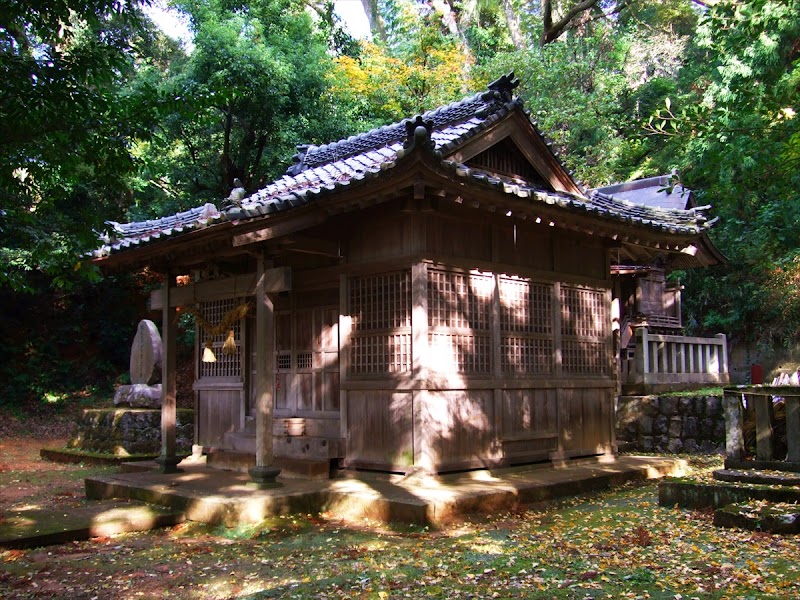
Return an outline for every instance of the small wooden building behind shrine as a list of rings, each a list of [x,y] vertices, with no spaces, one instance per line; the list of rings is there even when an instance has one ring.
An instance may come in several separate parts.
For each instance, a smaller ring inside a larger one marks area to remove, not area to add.
[[[96,263],[107,270],[151,268],[167,275],[153,305],[162,311],[165,343],[165,462],[170,463],[169,412],[174,403],[174,313],[180,306],[199,315],[196,367],[196,444],[205,451],[224,450],[251,453],[261,468],[290,458],[393,472],[440,472],[614,453],[614,402],[617,379],[612,314],[612,266],[623,256],[626,264],[679,264],[689,267],[715,263],[706,238],[709,225],[701,209],[653,208],[586,191],[572,178],[514,96],[513,74],[491,84],[488,90],[411,119],[327,145],[303,147],[284,177],[228,206],[206,206],[153,221],[114,225],[115,233],[96,254]]]

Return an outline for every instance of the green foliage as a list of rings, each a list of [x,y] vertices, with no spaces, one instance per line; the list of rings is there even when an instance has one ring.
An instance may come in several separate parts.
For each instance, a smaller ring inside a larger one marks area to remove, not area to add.
[[[110,398],[110,384],[120,373],[128,370],[130,347],[137,323],[146,313],[144,304],[150,284],[145,278],[126,276],[109,278],[99,283],[79,287],[70,291],[51,289],[48,279],[40,276],[28,282],[36,287],[36,294],[31,296],[19,291],[3,290],[0,294],[0,339],[8,340],[0,370],[3,393],[0,397],[0,405],[59,404],[97,395]]]
[[[142,167],[135,181],[136,195],[131,215],[138,218],[182,209],[208,201],[220,204],[232,188],[234,178],[239,178],[247,190],[256,190],[284,171],[298,143],[321,143],[352,131],[345,113],[331,103],[326,75],[332,66],[328,40],[353,53],[355,47],[342,36],[329,10],[323,11],[322,32],[315,25],[302,3],[291,0],[262,0],[247,3],[189,0],[176,4],[189,16],[195,36],[192,55],[174,58],[166,67],[154,63],[139,71],[134,86],[151,85],[166,95],[189,100],[187,105],[175,105],[162,121],[155,135],[138,143],[133,149]]]
[[[0,287],[31,291],[30,276],[36,271],[51,275],[53,286],[68,287],[83,275],[96,282],[97,271],[80,262],[80,253],[96,246],[97,234],[105,219],[121,217],[130,200],[128,179],[134,164],[129,149],[132,138],[147,138],[158,113],[159,99],[147,89],[129,90],[124,85],[134,72],[139,48],[155,48],[158,35],[145,21],[134,2],[122,3],[99,0],[84,3],[62,0],[56,2],[0,3],[0,141],[0,229],[2,233]]]
[[[800,245],[800,153],[796,152],[800,134],[800,122],[797,90],[800,85],[800,2],[750,0],[736,3],[728,0],[713,4],[702,17],[692,55],[703,62],[702,68],[694,65],[681,76],[681,92],[650,120],[650,130],[670,139],[669,148],[680,160],[681,171],[688,186],[699,190],[699,204],[713,204],[721,219],[714,238],[731,262],[727,268],[695,273],[687,278],[686,306],[699,331],[722,330],[745,342],[767,344],[795,339],[800,331],[800,303],[796,283],[798,275],[797,250]]]

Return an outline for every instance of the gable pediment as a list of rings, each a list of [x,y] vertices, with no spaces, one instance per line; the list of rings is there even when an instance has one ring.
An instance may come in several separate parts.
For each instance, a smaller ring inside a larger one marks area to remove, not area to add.
[[[515,143],[508,136],[487,149],[474,156],[465,162],[466,166],[476,170],[513,179],[519,182],[524,182],[544,190],[553,191],[549,183],[526,158]]]
[[[447,155],[446,158],[501,177],[514,177],[544,191],[584,195],[582,191],[540,133],[518,106],[490,127],[464,142]]]

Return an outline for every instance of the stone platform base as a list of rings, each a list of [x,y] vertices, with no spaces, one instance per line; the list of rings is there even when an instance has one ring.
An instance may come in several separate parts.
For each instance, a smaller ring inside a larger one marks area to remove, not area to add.
[[[436,525],[461,519],[472,513],[494,513],[524,504],[549,501],[561,497],[603,489],[630,481],[650,479],[676,473],[685,468],[685,461],[667,458],[625,456],[607,462],[589,461],[564,468],[512,469],[502,471],[477,471],[450,476],[366,478],[357,474],[350,477],[318,481],[279,478],[280,488],[254,490],[248,486],[250,479],[246,473],[209,469],[205,464],[181,464],[182,473],[166,475],[152,470],[90,478],[86,480],[86,494],[89,499],[128,498],[182,510],[188,520],[232,526],[256,523],[267,517],[295,513],[313,514],[323,512],[348,521],[372,520]]]
[[[110,408],[112,409],[85,409],[67,446],[71,449],[116,456],[159,454],[161,441],[161,409]],[[194,435],[193,414],[192,409],[177,409],[176,437],[178,454],[190,454]]]

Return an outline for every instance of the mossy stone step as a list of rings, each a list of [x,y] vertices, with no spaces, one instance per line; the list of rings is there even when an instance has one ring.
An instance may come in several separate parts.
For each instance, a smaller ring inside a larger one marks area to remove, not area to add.
[[[796,487],[800,487],[800,473],[756,470],[720,469],[713,472],[714,479],[727,482],[785,486]]]
[[[152,530],[156,528],[167,527],[183,522],[186,516],[182,510],[144,504],[139,502],[114,500],[108,501],[85,502],[80,505],[63,508],[41,509],[33,507],[10,509],[4,512],[0,521],[0,548],[22,548],[61,544],[71,541],[88,539],[98,536],[108,536],[127,532]]]
[[[714,517],[714,525],[721,527],[736,528],[780,534],[800,534],[800,504],[775,503],[754,500],[752,501],[730,504],[715,510]]]
[[[674,506],[697,509],[710,508],[717,509],[729,504],[744,503],[753,500],[760,500],[778,503],[800,503],[800,488],[793,486],[774,485],[719,481],[700,481],[687,478],[667,478],[659,483],[659,505],[664,506]]]

